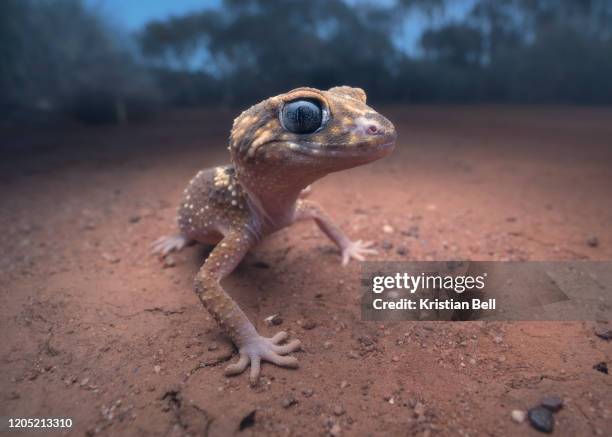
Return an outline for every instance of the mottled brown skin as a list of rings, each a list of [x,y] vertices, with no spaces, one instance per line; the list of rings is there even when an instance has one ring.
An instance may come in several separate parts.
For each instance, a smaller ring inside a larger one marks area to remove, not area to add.
[[[231,165],[200,171],[189,183],[178,211],[179,236],[162,237],[154,243],[154,251],[164,256],[174,250],[179,250],[192,241],[217,244],[195,278],[195,290],[202,303],[236,345],[240,354],[239,361],[227,367],[227,375],[241,373],[251,364],[251,382],[255,383],[259,377],[261,360],[288,367],[297,367],[297,358],[285,356],[301,347],[298,339],[281,346],[288,334],[282,332],[270,338],[261,337],[247,317],[232,298],[221,288],[220,281],[232,272],[247,252],[264,237],[297,221],[313,218],[321,230],[341,249],[343,266],[351,259],[364,260],[364,255],[375,253],[370,243],[353,242],[339,229],[316,203],[301,198],[309,184],[329,173],[361,165],[380,158],[391,152],[394,147],[396,136],[393,124],[366,105],[366,95],[361,89],[342,86],[323,91],[311,88],[299,88],[278,96],[267,99],[243,112],[234,122],[230,138]],[[327,113],[327,119],[318,131],[308,134],[297,134],[286,130],[280,116],[284,103],[302,99],[316,99]]]

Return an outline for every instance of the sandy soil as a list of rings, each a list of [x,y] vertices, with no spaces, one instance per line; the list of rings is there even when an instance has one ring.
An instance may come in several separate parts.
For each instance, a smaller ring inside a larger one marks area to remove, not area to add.
[[[323,435],[329,432],[345,435],[538,435],[527,423],[513,423],[509,412],[534,406],[544,394],[559,394],[567,404],[556,416],[555,435],[612,435],[612,379],[592,368],[596,362],[611,361],[611,344],[593,335],[593,322],[527,323],[371,323],[360,321],[358,263],[342,270],[337,252],[312,223],[300,224],[271,236],[249,256],[224,284],[264,335],[283,329],[304,342],[298,371],[264,365],[260,386],[249,388],[247,375],[226,379],[221,370],[236,354],[192,292],[192,280],[207,251],[193,246],[172,257],[174,265],[165,265],[147,252],[150,241],[174,230],[174,209],[186,182],[198,169],[226,162],[225,144],[233,113],[200,111],[171,113],[157,121],[134,126],[89,128],[75,126],[30,130],[4,129],[0,137],[4,157],[0,165],[0,330],[0,416],[71,416],[76,424],[69,435]],[[392,108],[381,110],[398,126],[399,146],[391,157],[368,166],[333,175],[317,183],[312,198],[321,202],[350,236],[377,241],[381,259],[425,260],[458,258],[508,260],[612,259],[612,110],[579,108],[427,107]],[[279,313],[284,322],[278,327],[267,327],[263,318]],[[254,423],[239,432],[241,421],[255,410]],[[596,247],[586,243],[593,236],[599,241]]]

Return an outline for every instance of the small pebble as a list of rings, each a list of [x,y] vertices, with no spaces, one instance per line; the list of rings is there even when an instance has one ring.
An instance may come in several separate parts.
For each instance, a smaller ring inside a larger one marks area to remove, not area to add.
[[[334,415],[339,416],[343,415],[345,412],[344,407],[343,409],[342,405],[336,405],[333,410]]]
[[[557,412],[558,411],[562,408],[564,403],[562,399],[558,396],[554,395],[548,395],[543,398],[541,402],[541,406],[548,409],[553,412]]]
[[[419,417],[424,416],[425,412],[425,408],[424,404],[418,401],[417,402],[414,407],[414,411],[415,415]]]
[[[311,320],[308,320],[303,323],[302,328],[305,330],[311,330],[313,329],[317,326],[315,322]]]
[[[388,251],[392,249],[393,247],[393,243],[387,240],[384,240],[381,245],[382,249],[386,251]]]
[[[606,362],[599,362],[593,366],[593,370],[594,369],[605,374],[609,374],[609,371],[608,366]]]
[[[606,326],[601,326],[595,329],[595,334],[599,337],[607,341],[611,340],[612,338],[612,328],[610,328]]]
[[[264,321],[269,325],[273,326],[277,326],[283,323],[283,319],[278,314],[274,314],[265,318]]]
[[[155,365],[154,368],[153,367],[155,373],[159,374],[161,370],[161,366],[157,365]]]
[[[337,424],[334,424],[330,430],[330,434],[334,437],[337,437],[341,435],[341,429],[340,425],[336,423]]]
[[[511,413],[512,420],[518,423],[523,423],[526,417],[526,413],[524,411],[520,410],[513,410]]]
[[[213,342],[208,346],[208,350],[210,351],[214,351],[218,349],[218,347],[217,343]]]
[[[306,397],[310,397],[314,394],[314,390],[309,388],[307,389],[302,390],[302,394]]]
[[[394,228],[391,226],[387,224],[385,224],[382,229],[384,233],[390,234],[394,232]]]
[[[101,256],[107,261],[111,263],[118,263],[120,260],[120,258],[111,254],[104,252]]]
[[[283,408],[288,408],[294,405],[298,402],[294,397],[290,395],[284,399],[283,398],[282,404]]]
[[[599,241],[597,237],[596,236],[592,236],[588,238],[586,242],[588,246],[593,247],[598,247],[599,245]]]
[[[401,246],[396,249],[396,253],[399,255],[404,256],[407,254],[407,249],[405,247]]]
[[[554,425],[553,416],[551,411],[541,406],[537,406],[528,410],[528,416],[530,423],[532,427],[539,431],[547,433],[552,433]]]
[[[176,263],[175,259],[171,256],[167,256],[164,258],[163,267],[166,268],[170,268],[175,267]]]
[[[331,341],[325,341],[323,344],[324,349],[328,350],[329,349],[333,346],[333,342]]]

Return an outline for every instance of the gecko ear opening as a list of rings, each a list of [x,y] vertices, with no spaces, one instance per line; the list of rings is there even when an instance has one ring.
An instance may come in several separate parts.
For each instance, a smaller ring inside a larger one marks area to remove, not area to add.
[[[361,101],[362,103],[366,103],[366,94],[363,89],[359,88],[355,88],[347,86],[340,86],[334,87],[329,89],[328,91],[334,93],[351,97],[352,98]]]

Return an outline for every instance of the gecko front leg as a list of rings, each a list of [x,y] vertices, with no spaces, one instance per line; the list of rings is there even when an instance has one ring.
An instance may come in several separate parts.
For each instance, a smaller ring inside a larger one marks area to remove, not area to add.
[[[298,364],[297,358],[284,356],[300,348],[300,340],[295,340],[285,345],[280,345],[287,337],[286,332],[281,332],[270,338],[261,336],[247,317],[232,298],[223,290],[220,281],[232,272],[250,248],[254,245],[255,241],[247,226],[242,230],[236,230],[229,232],[211,253],[197,275],[195,281],[195,291],[204,306],[222,328],[230,337],[238,349],[240,357],[237,363],[229,365],[226,370],[226,375],[235,375],[243,372],[250,363],[251,367],[250,376],[251,384],[255,384],[259,377],[261,360],[268,361],[280,366],[296,368]]]
[[[317,203],[306,200],[299,200],[296,209],[294,220],[299,221],[309,219],[314,219],[317,224],[326,236],[336,244],[341,251],[342,257],[342,266],[347,265],[351,258],[363,262],[365,255],[374,254],[378,252],[371,248],[373,242],[364,242],[361,240],[351,241],[338,226],[336,226],[322,208]]]

